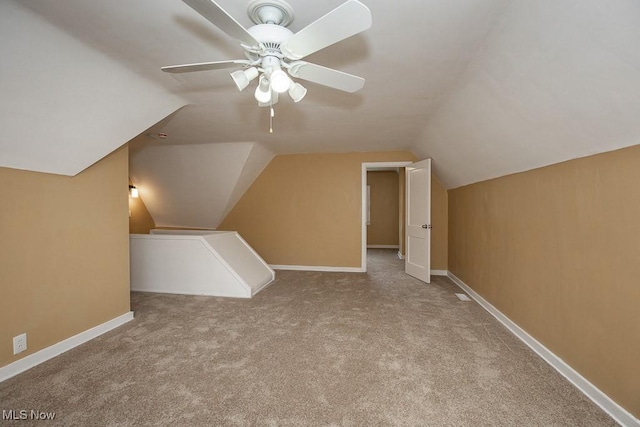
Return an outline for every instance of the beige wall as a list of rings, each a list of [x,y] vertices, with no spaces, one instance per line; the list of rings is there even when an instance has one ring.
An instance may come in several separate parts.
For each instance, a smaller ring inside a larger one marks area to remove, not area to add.
[[[431,175],[431,222],[432,226],[431,239],[431,270],[448,270],[448,195],[446,190],[434,174]]]
[[[406,201],[405,197],[406,173],[406,168],[402,167],[403,168],[399,168],[399,180],[398,185],[399,189],[398,193],[399,197],[399,222],[400,220],[399,229],[399,250],[401,255],[405,255],[406,248],[405,235],[406,231],[405,220],[405,207]]]
[[[237,230],[268,263],[286,265],[331,266],[342,267],[361,267],[361,178],[363,162],[415,161],[415,156],[409,152],[377,152],[370,153],[314,154],[286,155],[276,156],[243,196],[218,228],[222,230]]]
[[[375,152],[369,153],[301,154],[276,156],[223,221],[219,230],[237,230],[268,263],[283,265],[329,266],[342,267],[361,267],[361,175],[363,162],[382,162],[415,161],[415,156],[409,152]],[[446,207],[446,193],[437,180],[433,180],[437,195],[432,205],[433,225],[443,232],[432,234],[432,269],[446,269],[447,249],[446,232],[447,226]]]
[[[149,234],[150,229],[156,228],[155,223],[144,203],[142,197],[134,198],[129,196],[128,201],[130,215],[129,222],[129,234]]]
[[[127,213],[128,150],[121,149],[74,177],[70,177],[0,168],[0,293],[0,367],[112,319],[129,311],[129,251]],[[12,350],[12,337],[25,332],[28,339],[28,350],[14,357]]]
[[[449,191],[449,269],[501,311],[609,396],[636,416],[640,414],[640,145],[630,148],[580,159],[472,185]]]
[[[367,174],[367,183],[370,187],[370,223],[367,227],[367,245],[399,245],[399,216],[398,207],[400,203],[399,196],[399,179],[397,171],[369,171]]]

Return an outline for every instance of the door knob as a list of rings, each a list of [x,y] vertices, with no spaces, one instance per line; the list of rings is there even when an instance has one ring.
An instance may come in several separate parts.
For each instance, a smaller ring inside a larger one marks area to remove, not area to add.
[[[432,229],[432,225],[430,224],[423,224],[422,227],[424,229]]]

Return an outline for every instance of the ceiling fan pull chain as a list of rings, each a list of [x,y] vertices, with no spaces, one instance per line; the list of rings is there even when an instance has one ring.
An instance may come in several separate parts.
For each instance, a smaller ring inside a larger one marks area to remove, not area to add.
[[[270,129],[269,131],[272,135],[273,131],[273,122],[274,112],[273,105],[271,105],[270,108]]]

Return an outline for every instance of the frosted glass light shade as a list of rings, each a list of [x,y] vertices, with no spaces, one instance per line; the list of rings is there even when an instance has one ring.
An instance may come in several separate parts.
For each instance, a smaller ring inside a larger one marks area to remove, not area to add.
[[[303,99],[307,92],[307,89],[302,86],[301,84],[297,83],[296,83],[290,87],[288,92],[294,102],[298,102]]]
[[[259,73],[258,69],[254,67],[251,67],[245,70],[238,70],[231,73],[230,74],[234,82],[240,91],[241,91],[247,87],[251,81],[257,77]]]
[[[291,81],[284,71],[279,69],[272,72],[270,77],[271,89],[279,93],[283,93],[287,91],[291,85]]]
[[[266,107],[275,105],[278,101],[279,97],[277,92],[271,91],[271,97],[268,102],[258,102],[258,106],[261,107]]]
[[[260,103],[268,103],[271,99],[271,91],[270,87],[269,80],[262,76],[260,77],[260,83],[256,89],[255,94],[255,99]]]

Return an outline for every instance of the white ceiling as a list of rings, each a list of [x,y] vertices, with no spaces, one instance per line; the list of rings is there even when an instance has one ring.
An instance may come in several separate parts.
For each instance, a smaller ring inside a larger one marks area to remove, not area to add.
[[[276,105],[274,134],[268,134],[268,110],[256,107],[251,88],[239,93],[225,70],[173,75],[159,71],[165,65],[243,58],[238,44],[179,0],[134,0],[118,3],[81,0],[6,0],[0,2],[1,106],[0,165],[67,174],[76,173],[142,132],[166,132],[169,136],[161,144],[174,145],[253,142],[274,153],[356,151],[410,149],[420,157],[432,157],[437,175],[450,188],[570,159],[640,143],[640,2],[636,0],[398,0],[361,0],[372,10],[373,28],[310,56],[305,60],[361,76],[367,80],[362,91],[350,94],[308,83],[309,94],[298,104],[284,98]],[[343,0],[310,1],[288,0],[295,12],[294,32],[341,4]],[[251,25],[245,11],[248,1],[218,0],[219,4],[245,26]],[[161,119],[184,105],[188,105],[166,120]]]
[[[156,226],[203,228],[215,229],[254,180],[272,159],[273,154],[256,143],[228,143],[177,145],[148,144],[141,138],[133,144],[130,154],[130,178],[137,187],[146,207],[154,220]]]

